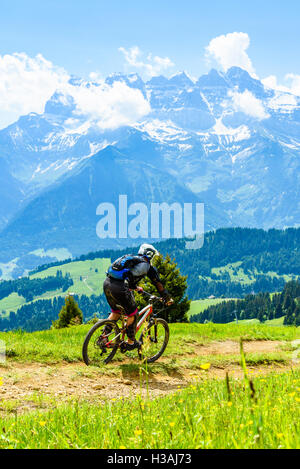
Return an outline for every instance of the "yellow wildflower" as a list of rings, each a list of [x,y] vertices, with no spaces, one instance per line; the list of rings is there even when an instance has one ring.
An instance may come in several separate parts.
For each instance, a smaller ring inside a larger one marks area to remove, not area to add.
[[[204,370],[209,370],[211,366],[211,365],[210,363],[207,363],[200,365],[200,368]]]

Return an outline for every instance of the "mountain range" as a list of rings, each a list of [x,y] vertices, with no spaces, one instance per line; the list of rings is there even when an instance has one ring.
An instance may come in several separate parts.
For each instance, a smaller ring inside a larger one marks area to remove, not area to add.
[[[111,129],[103,129],[92,119],[78,112],[73,97],[58,89],[47,103],[43,114],[32,113],[22,117],[15,123],[0,131],[0,277],[6,278],[15,277],[42,263],[68,256],[75,256],[93,250],[137,244],[139,240],[117,239],[101,239],[96,236],[97,206],[104,201],[116,205],[119,194],[127,194],[129,203],[140,202],[147,204],[154,202],[205,203],[205,230],[229,226],[257,227],[267,229],[299,226],[300,214],[299,190],[300,138],[300,98],[289,93],[268,88],[241,68],[233,67],[224,73],[213,70],[196,81],[183,72],[169,78],[158,76],[145,83],[137,74],[113,74],[106,79],[107,87],[119,82],[140,92],[149,105],[150,112],[133,124]],[[73,86],[91,86],[88,82],[83,83],[73,79]]]

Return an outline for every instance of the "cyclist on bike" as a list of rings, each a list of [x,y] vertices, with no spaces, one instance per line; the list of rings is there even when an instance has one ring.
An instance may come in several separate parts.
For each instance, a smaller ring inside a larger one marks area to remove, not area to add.
[[[120,318],[121,309],[123,309],[127,318],[127,327],[126,331],[128,338],[126,345],[126,350],[133,350],[141,345],[135,338],[136,328],[138,320],[137,315],[138,311],[132,290],[140,288],[136,286],[146,275],[155,287],[168,306],[172,304],[173,300],[167,290],[163,286],[156,268],[151,265],[151,260],[160,253],[151,245],[147,244],[142,244],[137,255],[128,254],[121,257],[114,261],[108,270],[106,280],[104,281],[103,288],[106,298],[111,308],[111,313],[108,319],[116,321]],[[104,332],[105,336],[111,332],[111,326],[106,326]]]

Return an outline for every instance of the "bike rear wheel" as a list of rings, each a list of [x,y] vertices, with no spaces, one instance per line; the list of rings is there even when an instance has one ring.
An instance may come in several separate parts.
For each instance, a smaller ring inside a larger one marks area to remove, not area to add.
[[[139,339],[142,344],[142,346],[139,352],[140,358],[144,360],[148,363],[152,363],[156,361],[164,352],[167,346],[169,339],[169,327],[167,322],[163,319],[159,318],[154,318],[156,319],[151,319],[147,327],[143,331]]]
[[[118,350],[121,339],[121,332],[116,322],[109,320],[101,320],[92,327],[86,336],[83,344],[82,353],[83,359],[86,365],[95,365],[108,364],[112,359]],[[105,325],[112,329],[109,334],[105,334]],[[109,346],[106,346],[108,342]]]

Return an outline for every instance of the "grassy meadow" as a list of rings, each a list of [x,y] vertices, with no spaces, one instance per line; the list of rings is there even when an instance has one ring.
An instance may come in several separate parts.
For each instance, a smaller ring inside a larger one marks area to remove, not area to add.
[[[102,294],[102,288],[103,282],[106,276],[106,272],[110,264],[110,259],[97,259],[93,260],[89,260],[67,263],[60,266],[55,266],[29,276],[30,279],[43,278],[51,276],[56,276],[57,271],[61,271],[63,275],[69,274],[73,280],[74,284],[70,287],[69,291],[78,295],[84,295],[89,296]],[[17,312],[18,309],[25,304],[30,304],[31,302],[26,303],[26,299],[14,292],[0,301],[0,314],[4,317],[9,314],[10,311]],[[33,302],[41,299],[52,299],[56,297],[65,297],[66,293],[62,291],[62,288],[54,291],[49,291],[33,299]]]
[[[120,397],[102,405],[72,399],[50,410],[31,413],[18,416],[13,415],[1,420],[1,429],[0,448],[107,448],[112,449],[155,448],[233,448],[300,448],[300,371],[283,373],[254,378],[251,382],[251,389],[247,381],[235,379],[224,380],[208,379],[198,381],[184,389],[180,388],[167,396],[152,400],[137,396],[134,400]]]
[[[165,358],[183,357],[187,360],[193,357],[195,347],[200,347],[215,341],[224,341],[228,340],[237,341],[242,337],[247,341],[292,341],[300,337],[300,328],[280,326],[276,327],[258,324],[215,324],[211,323],[205,324],[192,323],[188,324],[170,324],[170,341],[164,354]],[[0,339],[6,343],[6,351],[8,360],[23,362],[34,362],[51,364],[63,361],[71,363],[81,361],[81,348],[84,339],[91,325],[83,325],[64,329],[48,330],[30,333],[20,331],[14,332],[0,332]],[[238,353],[235,361],[240,362]],[[285,352],[277,352],[282,357]],[[118,353],[118,359],[122,359],[122,355]],[[224,355],[223,360],[227,359]]]
[[[79,295],[84,294],[88,296],[92,294],[100,295],[102,292],[102,285],[106,276],[106,272],[110,264],[110,259],[95,259],[91,260],[72,262],[58,266],[51,267],[35,274],[30,275],[30,279],[41,278],[45,278],[49,276],[55,276],[59,269],[62,273],[64,277],[68,272],[73,280],[74,284],[71,288],[73,292]]]
[[[107,448],[112,449],[155,448],[300,448],[300,369],[291,363],[292,342],[300,338],[300,328],[257,324],[194,324],[170,324],[170,341],[164,355],[158,362],[148,366],[138,361],[136,352],[131,352],[129,358],[118,353],[115,361],[104,367],[83,367],[81,360],[81,345],[89,326],[78,326],[60,330],[51,330],[32,333],[16,332],[0,333],[0,340],[6,341],[7,362],[0,367],[0,448]],[[85,393],[79,397],[67,388],[65,398],[40,391],[19,396],[19,401],[4,401],[1,397],[1,388],[8,382],[20,386],[24,375],[18,375],[27,365],[30,374],[35,365],[44,367],[49,376],[70,364],[74,367],[75,374],[72,379],[77,387],[80,379]],[[117,386],[121,376],[140,382],[140,391],[128,398],[119,393],[116,397],[103,400],[90,396],[87,378],[93,377],[99,384],[105,379]],[[153,375],[159,384],[175,375],[179,381],[188,375],[189,381],[170,389],[166,395],[152,397],[151,385],[147,384]],[[247,369],[243,370],[239,345],[242,336],[245,350],[249,343],[253,349],[245,354]],[[33,410],[18,410],[18,406],[26,399],[36,403]],[[275,347],[266,352],[259,346],[268,344]],[[236,347],[233,352],[225,347],[235,343]],[[217,372],[224,370],[222,377]],[[226,380],[225,371],[229,374]]]
[[[257,277],[257,275],[262,274],[266,275],[272,278],[276,277],[277,279],[282,278],[287,282],[295,278],[295,275],[280,275],[275,272],[269,271],[271,272],[265,273],[257,270],[256,268],[252,271],[245,272],[243,268],[241,267],[242,263],[241,261],[233,263],[230,263],[225,266],[221,267],[212,268],[210,271],[218,277],[222,277],[224,274],[228,274],[231,282],[237,282],[242,284],[247,285],[254,283]]]
[[[232,300],[232,298],[206,298],[208,299],[196,300],[192,301],[191,304],[190,309],[188,313],[188,317],[198,314],[202,312],[210,306],[215,305],[222,302]]]

